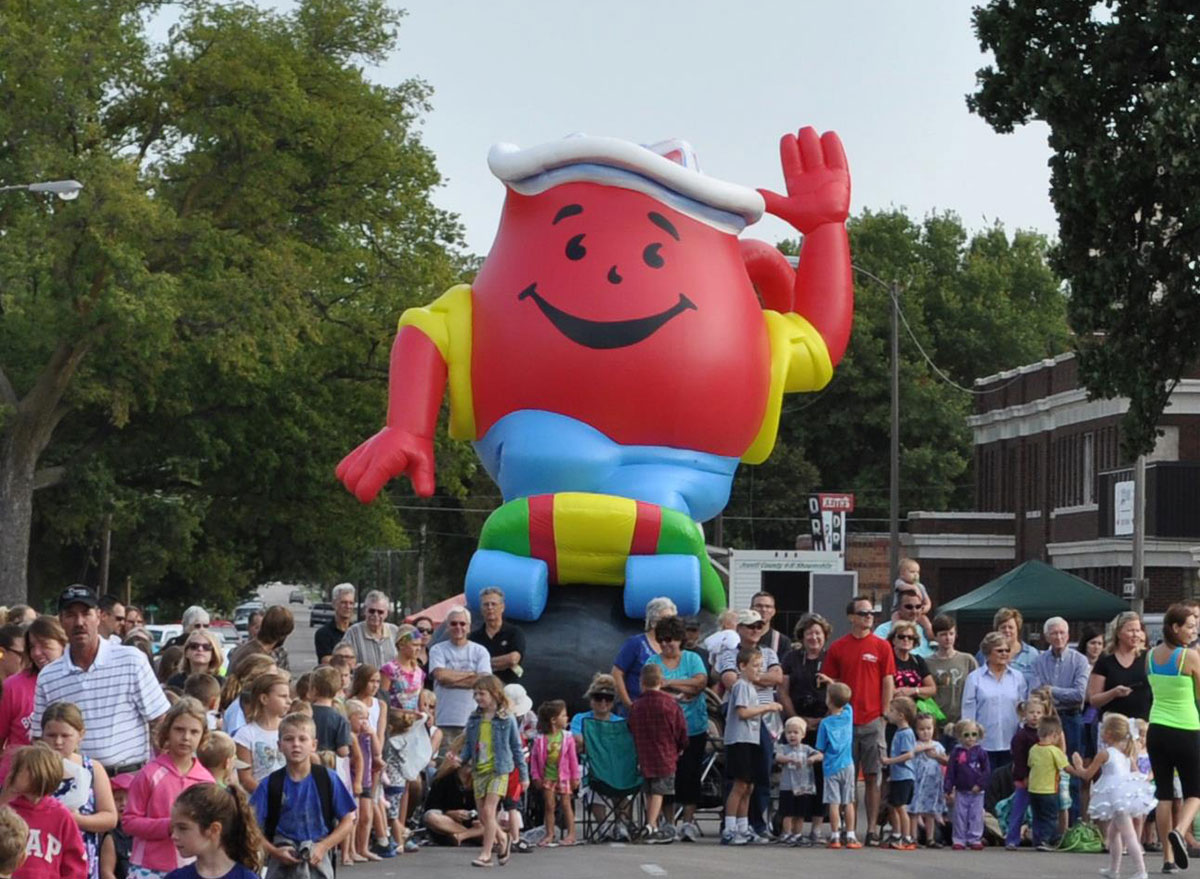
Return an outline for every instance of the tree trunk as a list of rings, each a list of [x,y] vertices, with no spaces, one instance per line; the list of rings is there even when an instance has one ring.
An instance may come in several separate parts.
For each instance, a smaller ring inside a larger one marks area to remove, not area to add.
[[[0,435],[0,604],[8,606],[27,602],[27,581],[29,546],[33,506],[34,474],[37,454],[31,446],[27,432],[10,422],[9,429]]]

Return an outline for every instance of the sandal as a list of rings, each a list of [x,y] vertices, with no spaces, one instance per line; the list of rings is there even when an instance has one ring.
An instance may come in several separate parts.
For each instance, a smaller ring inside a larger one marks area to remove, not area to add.
[[[549,848],[558,847],[559,843],[555,841],[551,837],[547,837],[537,843],[537,847],[544,847]]]
[[[531,847],[527,841],[523,839],[519,839],[514,845],[516,851],[520,853],[530,853]]]
[[[487,858],[479,857],[471,861],[471,865],[474,867],[487,868],[491,868],[495,866],[491,858]]]
[[[511,837],[506,835],[504,843],[500,850],[497,862],[499,866],[503,866],[507,864],[510,858],[512,845]]]

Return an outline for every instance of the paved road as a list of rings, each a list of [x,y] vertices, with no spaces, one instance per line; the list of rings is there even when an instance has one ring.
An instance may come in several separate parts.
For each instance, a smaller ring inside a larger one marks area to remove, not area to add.
[[[606,844],[569,849],[537,850],[527,855],[515,854],[505,870],[524,879],[634,879],[646,876],[676,876],[682,879],[730,876],[749,867],[759,876],[789,872],[802,876],[835,876],[839,874],[874,879],[928,879],[932,877],[992,879],[1000,875],[1028,879],[1076,879],[1096,876],[1098,869],[1108,864],[1107,856],[1040,853],[1028,849],[1012,854],[996,848],[978,852],[926,851],[898,852],[869,849],[852,852],[758,846],[733,849],[716,845],[710,838],[694,844],[677,843],[664,846]],[[423,848],[417,853],[374,864],[339,867],[339,879],[385,879],[410,874],[418,866],[424,879],[461,876],[470,872],[469,861],[479,850],[465,849]],[[1147,861],[1151,872],[1157,872],[1158,859]],[[1123,864],[1124,873],[1132,870]]]

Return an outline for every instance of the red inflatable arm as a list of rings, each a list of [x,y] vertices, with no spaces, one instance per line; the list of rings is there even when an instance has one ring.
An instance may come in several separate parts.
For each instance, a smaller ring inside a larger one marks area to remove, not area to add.
[[[820,137],[812,127],[805,127],[795,135],[787,134],[781,139],[780,152],[787,192],[786,196],[764,189],[759,190],[766,202],[767,211],[787,221],[804,235],[795,281],[792,309],[812,323],[825,340],[833,364],[837,365],[843,357],[852,328],[853,302],[852,271],[845,222],[849,212],[851,184],[844,150],[836,132],[827,132]],[[779,268],[764,270],[759,267],[761,277],[773,279],[759,284],[765,301],[767,284],[777,285]],[[756,261],[768,260],[765,255],[756,254]],[[759,283],[748,262],[752,279]]]
[[[435,485],[433,441],[439,410],[447,379],[446,364],[436,346],[423,332],[412,326],[404,326],[396,336],[391,353],[389,369],[389,406],[386,426],[347,455],[337,467],[336,475],[361,502],[369,503],[390,479],[403,474],[408,474],[418,495],[427,497],[433,494]]]

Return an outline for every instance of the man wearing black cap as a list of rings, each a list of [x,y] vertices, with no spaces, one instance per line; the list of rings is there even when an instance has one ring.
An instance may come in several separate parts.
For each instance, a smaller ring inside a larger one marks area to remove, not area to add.
[[[69,646],[62,656],[42,669],[37,681],[31,734],[34,739],[41,737],[41,717],[48,705],[62,701],[75,703],[83,714],[86,732],[80,747],[82,753],[101,763],[112,776],[138,769],[151,758],[150,726],[167,712],[169,705],[149,663],[139,649],[119,645],[101,637],[97,597],[89,587],[74,584],[63,591],[58,602],[60,622],[68,637]]]

